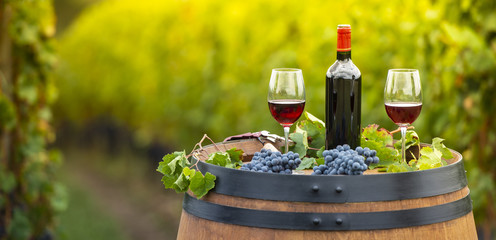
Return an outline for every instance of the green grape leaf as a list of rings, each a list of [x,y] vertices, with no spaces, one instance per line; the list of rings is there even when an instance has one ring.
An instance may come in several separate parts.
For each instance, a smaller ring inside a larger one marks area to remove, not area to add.
[[[229,155],[231,162],[234,166],[235,167],[241,166],[242,164],[243,155],[244,151],[241,149],[236,148],[232,148],[226,151]]]
[[[313,122],[315,124],[319,126],[320,127],[324,128],[325,131],[325,123],[321,120],[316,117],[310,113],[306,111],[304,113],[305,120],[306,119]]]
[[[302,160],[302,161],[296,170],[300,170],[309,169],[314,168],[312,167],[316,164],[315,162],[315,158],[311,158],[305,157]]]
[[[165,155],[162,160],[159,164],[157,171],[165,175],[166,174],[173,174],[177,171],[176,170],[177,165],[184,165],[182,166],[183,168],[186,164],[190,164],[186,158],[185,153],[184,151],[181,152],[176,152],[169,154]],[[175,162],[172,164],[170,163]]]
[[[393,141],[393,138],[389,131],[383,128],[379,129],[379,125],[375,124],[371,124],[364,128],[363,127],[362,135],[362,139],[369,141],[381,142],[384,146],[388,145],[392,145]]]
[[[164,174],[164,175],[161,180],[163,183],[166,189],[167,188],[172,188],[174,183],[178,177],[178,176],[168,174]]]
[[[320,150],[316,152],[318,153],[316,154],[318,158],[323,158],[323,151],[325,150],[325,146],[323,146],[319,149]]]
[[[188,176],[184,173],[190,174],[191,173],[187,170],[185,170],[190,168],[185,167],[177,179],[173,184],[172,187],[177,193],[184,192],[187,190],[190,184],[190,180]]]
[[[442,158],[446,159],[450,159],[453,158],[453,155],[451,151],[442,143],[445,140],[437,137],[432,140],[432,147],[436,150],[442,153]]]
[[[289,138],[295,142],[295,145],[290,149],[294,152],[297,153],[301,156],[306,156],[306,153],[308,148],[308,144],[307,133],[304,131],[300,131],[302,132],[291,133],[289,136]]]
[[[208,171],[203,177],[202,173],[197,171],[190,179],[190,184],[189,188],[196,196],[199,199],[208,193],[208,191],[215,187],[215,183],[216,177],[210,173]]]
[[[404,172],[413,171],[416,169],[403,162],[401,163],[394,163],[389,165],[387,169],[387,172],[397,173],[400,172]]]
[[[419,145],[420,141],[418,135],[415,131],[411,130],[409,130],[406,132],[405,139],[405,149],[409,149],[410,147]],[[399,151],[401,151],[402,146],[402,142],[400,141],[396,141],[398,142],[394,143],[394,147]]]
[[[323,158],[317,158],[316,161],[317,165],[321,165],[325,164],[325,159]]]
[[[189,167],[185,167],[182,172],[184,175],[189,177],[193,176],[196,172],[196,170],[188,168]]]
[[[325,126],[323,122],[314,116],[307,112],[304,113],[305,118],[299,121],[296,125],[296,133],[302,133],[302,134],[306,132],[307,139],[306,146],[307,150],[306,155],[313,157],[317,157],[317,151],[309,148],[313,148],[320,149],[325,143]]]
[[[393,141],[392,135],[386,130],[382,128],[378,129],[379,125],[374,124],[368,126],[364,128],[361,137],[361,145],[363,148],[367,147],[373,149],[377,151],[377,156],[381,160],[376,164],[372,164],[368,167],[371,169],[378,168],[387,168],[390,164],[398,163],[401,157],[399,151],[393,148],[388,147],[388,145],[391,145]]]
[[[234,164],[231,161],[229,154],[225,152],[216,152],[214,153],[209,155],[209,158],[204,162],[216,165],[225,167],[234,168]]]
[[[443,166],[443,163],[441,157],[442,157],[442,153],[438,150],[430,147],[423,147],[420,152],[421,156],[420,157],[417,161],[416,166],[417,166],[419,170],[423,170],[435,168]]]

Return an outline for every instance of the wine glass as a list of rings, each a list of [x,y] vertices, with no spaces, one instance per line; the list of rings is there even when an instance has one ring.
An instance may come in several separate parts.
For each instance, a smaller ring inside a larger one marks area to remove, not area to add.
[[[304,109],[305,103],[305,89],[303,77],[301,69],[287,68],[277,68],[272,70],[271,78],[269,83],[268,100],[269,109],[274,119],[282,125],[284,129],[285,143],[285,153],[288,153],[288,140],[289,130],[291,126],[301,115]]]
[[[390,119],[400,127],[402,138],[402,161],[406,163],[405,148],[405,138],[407,127],[415,121],[421,112],[422,104],[421,84],[418,70],[414,69],[390,69],[388,73],[384,94],[385,109]]]

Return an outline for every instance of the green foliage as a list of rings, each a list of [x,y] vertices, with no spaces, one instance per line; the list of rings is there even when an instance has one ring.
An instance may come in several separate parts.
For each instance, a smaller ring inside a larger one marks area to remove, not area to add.
[[[437,138],[432,139],[432,147],[423,147],[420,151],[420,157],[415,164],[418,169],[421,170],[429,169],[447,165],[447,163],[442,159],[449,159],[453,158],[451,151],[441,142],[445,139]]]
[[[320,165],[319,162],[323,162],[322,150],[325,143],[325,124],[319,119],[311,114],[307,111],[305,111],[299,121],[295,125],[295,131],[288,136],[295,144],[289,149],[298,154],[303,158],[301,163],[297,170],[301,170],[311,168],[316,165]]]
[[[369,168],[386,168],[388,172],[402,172],[431,169],[447,165],[446,161],[443,159],[450,159],[454,157],[451,152],[442,142],[445,140],[437,137],[432,140],[431,147],[423,147],[420,151],[420,158],[412,160],[407,163],[401,161],[401,140],[399,141],[399,145],[395,143],[392,149],[393,139],[392,133],[383,128],[379,129],[379,125],[373,124],[364,128],[361,135],[361,146],[376,150],[380,161],[378,164],[372,164]],[[405,148],[408,148],[416,146],[420,143],[418,135],[415,131],[407,131],[405,138]]]
[[[415,131],[409,130],[407,130],[405,137],[405,149],[409,149],[410,147],[419,145],[420,143],[420,141],[418,135]],[[400,141],[396,141],[398,142],[394,143],[394,148],[398,150],[399,151],[401,151],[402,146],[402,142]]]
[[[432,140],[431,147],[423,147],[420,151],[420,158],[418,159],[410,160],[408,164],[401,162],[402,163],[396,162],[386,167],[388,172],[402,172],[420,170],[425,170],[445,166],[448,164],[444,159],[450,159],[454,157],[452,153],[442,142],[445,140],[437,137]],[[413,136],[417,134],[416,133],[411,135]]]
[[[389,147],[393,144],[393,136],[387,130],[383,128],[379,129],[379,125],[373,124],[363,128],[361,136],[361,144],[360,144],[363,148],[367,147],[373,149],[377,151],[377,155],[381,161],[376,164],[372,164],[369,166],[372,170],[377,167],[387,167],[392,164],[400,162],[401,154],[397,149]]]
[[[83,124],[101,115],[109,114],[119,122],[136,131],[136,138],[145,144],[152,139],[159,139],[175,147],[193,144],[198,135],[206,133],[215,138],[264,129],[274,132],[282,131],[268,113],[265,96],[271,69],[275,67],[297,67],[303,69],[307,93],[307,109],[322,119],[324,115],[325,85],[324,74],[335,58],[336,24],[349,22],[353,28],[353,60],[363,74],[362,124],[377,123],[391,130],[395,126],[387,117],[383,108],[383,85],[389,68],[407,67],[420,69],[424,101],[422,113],[414,124],[420,136],[427,139],[437,136],[445,138],[448,145],[461,152],[465,158],[471,188],[483,187],[470,175],[485,176],[494,184],[496,180],[496,146],[494,93],[496,89],[496,17],[494,1],[432,0],[380,1],[376,0],[328,1],[319,0],[307,2],[302,5],[300,1],[163,1],[155,0],[139,2],[128,0],[109,0],[95,6],[85,12],[63,37],[60,47],[62,58],[58,82],[61,88],[57,114],[76,123]],[[478,222],[495,215],[494,211],[477,204],[474,212]],[[496,195],[493,191],[474,200],[484,202],[495,202]],[[330,14],[323,14],[323,9],[341,9]],[[25,40],[31,38],[26,32]]]
[[[0,225],[4,226],[7,231],[6,235],[0,232],[0,239],[11,239],[15,240],[36,239],[49,233],[54,227],[54,215],[65,208],[66,204],[64,187],[55,181],[55,172],[61,161],[59,154],[54,151],[47,150],[47,146],[54,138],[53,131],[50,125],[51,117],[50,105],[55,99],[56,93],[52,77],[56,57],[53,46],[54,23],[55,19],[51,0],[19,1],[7,0],[0,3],[0,26],[7,26],[7,32],[1,32],[0,47],[4,51],[0,56],[0,130]]]
[[[200,198],[207,194],[209,190],[215,186],[215,176],[208,172],[204,176],[200,171],[196,170],[196,158],[193,164],[188,159],[184,151],[180,152],[174,152],[163,157],[163,161],[160,162],[157,171],[163,174],[162,182],[166,188],[172,188],[178,193],[184,192],[189,189],[195,194],[197,198]],[[232,168],[236,168],[242,165],[242,159],[243,151],[240,149],[233,148],[223,152],[217,152],[210,154],[208,159],[204,162],[224,167]]]

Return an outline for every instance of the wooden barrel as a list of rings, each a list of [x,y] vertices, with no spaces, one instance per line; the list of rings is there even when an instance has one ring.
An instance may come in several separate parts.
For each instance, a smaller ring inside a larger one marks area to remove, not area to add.
[[[331,176],[287,175],[263,173],[224,168],[202,162],[198,164],[202,172],[209,172],[217,176],[216,187],[200,200],[187,193],[184,198],[182,214],[177,239],[361,239],[477,239],[469,192],[461,155],[457,151],[452,151],[455,158],[449,161],[447,166],[429,170],[401,173],[374,174],[355,176]],[[244,140],[217,144],[217,147],[209,146],[204,149],[208,152],[216,152],[218,148],[225,150],[235,147],[242,148],[249,156],[260,149],[263,145],[256,140]]]

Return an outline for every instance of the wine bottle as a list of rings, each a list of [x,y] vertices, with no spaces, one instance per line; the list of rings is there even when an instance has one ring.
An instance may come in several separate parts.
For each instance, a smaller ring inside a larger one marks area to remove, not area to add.
[[[351,29],[350,25],[338,25],[337,32],[337,59],[328,70],[326,74],[326,149],[330,149],[334,148],[338,145],[347,144],[354,148],[360,145],[361,120],[361,72],[354,64],[351,59]]]

